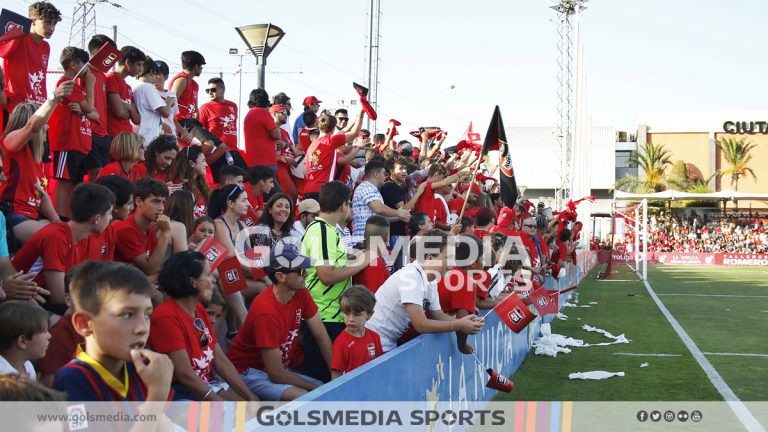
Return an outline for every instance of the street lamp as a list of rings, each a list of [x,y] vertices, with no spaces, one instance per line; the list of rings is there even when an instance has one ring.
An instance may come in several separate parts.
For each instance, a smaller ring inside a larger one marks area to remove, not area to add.
[[[266,59],[285,34],[281,28],[271,24],[257,24],[234,28],[238,33],[256,58],[258,69],[258,87],[264,89],[265,85],[265,73]]]
[[[245,54],[240,54],[237,48],[229,48],[229,55],[235,56],[239,57],[239,61],[238,65],[237,74],[239,75],[238,98],[238,109],[242,108],[242,83],[243,75],[242,60]],[[237,126],[238,132],[238,137],[242,137],[242,123],[244,116],[242,114],[238,116],[238,122]]]

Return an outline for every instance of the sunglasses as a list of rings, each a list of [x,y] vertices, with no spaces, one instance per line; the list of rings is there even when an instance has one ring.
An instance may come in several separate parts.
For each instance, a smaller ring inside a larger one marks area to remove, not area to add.
[[[207,88],[206,90],[205,88],[205,93],[208,94],[214,93],[219,89],[215,88]]]
[[[206,328],[202,319],[198,317],[193,321],[194,327],[199,331],[203,333],[200,339],[200,347],[204,348],[208,346],[210,342],[206,332],[205,333]]]
[[[337,118],[337,121],[340,122],[348,121],[350,119],[348,118]]]
[[[534,224],[525,224],[522,226],[530,228],[534,228],[537,226]]]

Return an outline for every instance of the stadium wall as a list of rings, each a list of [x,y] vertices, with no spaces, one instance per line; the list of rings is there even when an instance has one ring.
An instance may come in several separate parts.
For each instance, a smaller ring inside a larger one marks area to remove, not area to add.
[[[495,397],[496,391],[485,387],[489,377],[485,370],[490,367],[506,376],[513,374],[523,362],[532,344],[538,336],[542,320],[537,317],[522,333],[516,334],[508,329],[498,318],[496,314],[492,313],[487,316],[483,330],[469,339],[482,365],[471,355],[461,354],[457,349],[455,335],[451,333],[422,335],[375,360],[303,396],[300,401],[413,401],[442,402],[486,401]],[[578,255],[576,271],[560,280],[548,279],[546,285],[548,289],[563,289],[578,283],[596,263],[596,254],[589,251],[583,251]],[[571,295],[572,291],[561,295],[561,304]],[[483,315],[489,311],[481,311]]]
[[[673,252],[650,252],[648,256],[648,264],[678,265],[685,264],[702,265],[735,266],[755,266],[768,267],[768,254],[740,254],[718,253],[695,253]],[[634,264],[634,252],[627,252],[613,251],[613,263]],[[596,253],[598,263],[603,264],[608,263],[611,251],[600,251]]]

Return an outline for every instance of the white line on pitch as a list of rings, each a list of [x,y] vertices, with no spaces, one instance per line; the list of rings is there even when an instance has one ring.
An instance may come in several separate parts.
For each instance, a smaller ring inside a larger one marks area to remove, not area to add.
[[[664,293],[655,295],[662,296],[680,296],[703,297],[717,297],[738,298],[768,298],[768,296],[752,295],[739,295],[717,294],[698,294],[676,293]]]
[[[768,354],[745,353],[735,353],[713,352],[704,352],[701,354],[712,356],[733,356],[756,357],[768,357]]]
[[[649,294],[665,317],[689,350],[714,386],[728,404],[741,423],[745,426],[748,431],[758,431],[765,432],[765,430],[749,410],[742,402],[704,355],[699,348],[661,301],[646,279],[644,284]]]
[[[653,357],[681,357],[681,354],[671,354],[649,353],[634,353],[617,352],[612,354],[615,355],[630,356]]]

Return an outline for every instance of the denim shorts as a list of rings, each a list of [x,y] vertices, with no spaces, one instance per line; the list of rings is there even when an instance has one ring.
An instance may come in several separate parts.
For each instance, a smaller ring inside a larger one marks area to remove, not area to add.
[[[241,372],[240,375],[247,387],[263,401],[280,401],[284,392],[294,385],[288,384],[279,384],[271,382],[267,373],[264,371],[252,368],[248,368],[245,372]],[[307,381],[322,386],[322,382],[313,378],[297,373],[298,376]]]

